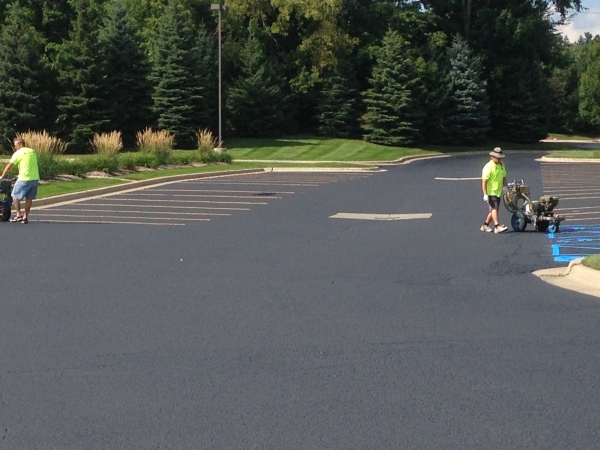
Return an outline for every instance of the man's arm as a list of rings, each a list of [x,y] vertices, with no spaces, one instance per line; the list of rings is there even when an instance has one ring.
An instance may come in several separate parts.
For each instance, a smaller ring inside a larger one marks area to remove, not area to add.
[[[488,180],[486,179],[482,179],[482,189],[483,195],[487,195],[487,184]]]
[[[1,178],[6,178],[6,176],[10,171],[14,165],[13,163],[9,162],[4,169],[3,174],[2,172]]]

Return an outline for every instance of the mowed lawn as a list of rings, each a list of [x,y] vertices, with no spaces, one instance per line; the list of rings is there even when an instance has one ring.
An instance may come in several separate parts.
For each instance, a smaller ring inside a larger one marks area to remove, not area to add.
[[[435,154],[439,152],[407,147],[390,147],[374,144],[359,140],[345,139],[311,138],[301,138],[283,139],[232,139],[225,142],[228,151],[235,160],[253,159],[258,160],[333,161],[393,161],[406,156]]]

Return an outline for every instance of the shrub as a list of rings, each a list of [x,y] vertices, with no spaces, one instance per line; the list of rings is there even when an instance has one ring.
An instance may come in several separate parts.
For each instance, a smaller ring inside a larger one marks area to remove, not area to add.
[[[112,174],[116,172],[119,168],[119,164],[118,160],[114,157],[107,156],[101,155],[96,155],[95,157],[88,159],[87,164],[88,164],[87,171],[98,171],[107,173]]]
[[[40,179],[52,179],[59,175],[61,162],[58,159],[54,158],[52,154],[48,152],[38,153],[38,166]]]
[[[136,157],[138,154],[129,152],[120,154],[118,159],[119,165],[122,169],[130,170],[134,171],[138,165]]]
[[[186,154],[184,155],[180,155],[175,158],[175,162],[178,164],[185,165],[189,165],[194,159],[192,155]]]
[[[156,158],[158,165],[168,164],[172,158],[172,151],[174,144],[174,135],[165,130],[154,131],[150,128],[146,128],[145,130],[137,133],[137,146],[138,151],[151,154]]]
[[[65,174],[74,175],[80,177],[85,177],[86,173],[90,171],[90,165],[87,159],[65,160],[67,159],[55,159],[56,163],[57,173],[56,175],[61,174]]]
[[[95,153],[103,157],[111,158],[115,158],[116,156],[123,147],[122,134],[121,132],[113,131],[114,132],[107,133],[95,134],[90,144]]]
[[[124,169],[131,170],[136,170],[137,167],[146,167],[156,169],[160,164],[158,160],[154,154],[144,151],[138,152],[130,152],[119,155],[118,162],[120,167]]]
[[[218,152],[211,150],[212,151],[201,153],[200,160],[204,163],[209,164],[214,163],[218,163],[220,162],[230,164],[232,160],[231,155],[225,152]]]
[[[51,135],[46,131],[32,131],[31,130],[21,133],[16,133],[16,137],[24,140],[26,146],[35,150],[38,156],[43,155],[50,155],[50,156],[63,154],[66,150],[68,146],[68,143],[66,143],[59,138]]]

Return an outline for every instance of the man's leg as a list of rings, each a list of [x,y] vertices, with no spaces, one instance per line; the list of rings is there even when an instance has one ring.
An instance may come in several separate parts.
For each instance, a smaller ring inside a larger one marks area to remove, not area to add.
[[[21,210],[20,203],[20,199],[13,197],[13,201],[15,208],[16,216],[19,217],[21,216]]]
[[[32,206],[33,199],[27,198],[26,197],[25,206],[25,212],[23,218],[26,219],[28,218],[29,213]]]
[[[500,225],[499,224],[499,216],[498,209],[493,209],[491,213],[490,214],[491,218],[496,226]]]

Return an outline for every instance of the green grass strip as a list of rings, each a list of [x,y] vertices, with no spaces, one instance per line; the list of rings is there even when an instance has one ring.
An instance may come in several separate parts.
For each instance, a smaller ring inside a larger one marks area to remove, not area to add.
[[[600,270],[600,254],[596,254],[598,255],[594,255],[586,257],[583,261],[583,265],[598,270]]]
[[[583,150],[579,150],[567,151],[552,153],[547,156],[554,158],[562,158],[583,159],[581,158],[590,159],[596,159],[600,158],[600,150]]]
[[[111,178],[90,178],[86,179],[71,181],[58,181],[40,185],[38,188],[38,193],[37,198],[45,198],[65,194],[99,188],[126,183],[125,181],[118,180]]]

